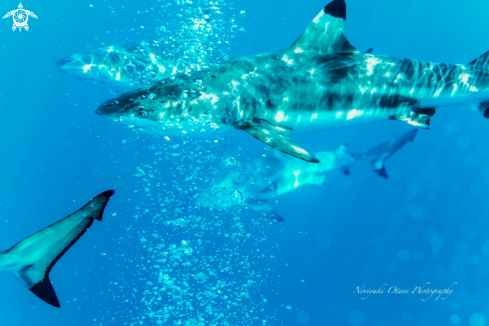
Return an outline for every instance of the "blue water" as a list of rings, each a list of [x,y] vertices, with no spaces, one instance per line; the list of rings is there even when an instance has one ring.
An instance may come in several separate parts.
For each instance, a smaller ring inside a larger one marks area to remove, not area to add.
[[[40,19],[29,19],[30,31],[11,32],[12,18],[0,20],[0,210],[0,248],[6,249],[27,236],[76,210],[97,194],[110,188],[116,191],[105,212],[104,221],[95,223],[55,266],[50,275],[62,306],[60,310],[49,306],[30,293],[17,279],[5,272],[0,276],[0,325],[246,325],[460,325],[481,326],[489,324],[488,293],[489,243],[487,228],[489,184],[489,122],[465,106],[437,110],[430,131],[421,130],[413,142],[394,155],[387,163],[388,180],[381,179],[366,165],[353,168],[349,177],[336,170],[330,173],[324,186],[308,186],[278,198],[272,205],[286,221],[277,223],[248,208],[224,209],[192,208],[191,195],[223,176],[218,164],[226,157],[234,157],[244,164],[270,154],[271,149],[248,137],[188,141],[175,138],[169,144],[159,137],[136,132],[97,117],[94,111],[99,104],[115,96],[107,90],[86,85],[54,69],[57,59],[107,45],[156,39],[170,35],[178,39],[178,26],[177,1],[30,1],[23,3],[25,9],[33,11]],[[489,3],[479,0],[456,1],[412,0],[348,0],[347,37],[360,50],[374,49],[372,53],[448,63],[467,63],[489,49],[487,14]],[[223,8],[223,27],[235,16],[236,27],[221,36],[231,42],[226,51],[241,57],[287,48],[326,4],[320,1],[230,0]],[[400,122],[387,122],[352,128],[296,136],[298,142],[312,152],[333,150],[343,143],[360,152],[411,129]],[[439,290],[452,286],[453,292],[444,300],[411,293],[414,287],[427,283]],[[386,283],[385,292],[365,298],[354,290],[358,288],[377,289]],[[0,13],[17,9],[17,1],[1,1]],[[387,294],[390,287],[409,289],[409,294]],[[160,33],[160,26],[167,26],[168,33]]]

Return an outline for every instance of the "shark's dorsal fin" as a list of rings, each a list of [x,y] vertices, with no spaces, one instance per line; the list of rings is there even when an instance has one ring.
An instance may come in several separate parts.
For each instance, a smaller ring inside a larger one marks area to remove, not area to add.
[[[360,53],[357,49],[352,46],[347,39],[345,34],[346,4],[344,0],[333,0],[317,15],[297,41],[291,46],[290,50],[299,53],[306,51],[316,51],[326,53]]]
[[[315,163],[319,163],[319,161],[316,157],[297,145],[297,143],[291,138],[291,129],[284,127],[274,125],[265,120],[259,119],[253,119],[252,123],[247,123],[240,126],[237,128],[243,130],[264,143],[282,152],[309,162]]]
[[[100,194],[94,198],[83,207],[74,213],[55,223],[37,232],[18,243],[8,250],[0,254],[0,270],[7,270],[13,273],[34,294],[47,303],[56,307],[60,307],[59,301],[53,288],[49,278],[49,273],[54,265],[88,229],[92,224],[94,219],[101,220],[106,205],[110,197],[113,195],[114,191],[110,190]]]

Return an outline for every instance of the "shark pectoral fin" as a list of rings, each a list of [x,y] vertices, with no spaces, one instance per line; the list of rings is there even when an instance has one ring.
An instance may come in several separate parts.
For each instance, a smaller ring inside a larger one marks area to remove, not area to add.
[[[435,108],[414,108],[412,109],[407,109],[400,112],[391,118],[398,121],[405,122],[413,126],[425,129],[430,129],[430,119],[435,113]]]
[[[297,53],[313,50],[326,53],[361,53],[350,44],[346,37],[345,31],[346,9],[346,4],[344,0],[333,0],[317,15],[304,32],[289,49]]]
[[[287,128],[274,125],[264,120],[258,119],[254,119],[252,123],[247,123],[240,126],[237,128],[243,130],[264,143],[282,152],[309,162],[315,163],[319,163],[319,160],[314,156],[302,148],[298,146],[291,136],[292,129]]]
[[[15,266],[15,268],[7,269],[20,279],[23,284],[34,294],[47,303],[56,307],[60,307],[59,301],[51,284],[49,277],[49,273],[55,264],[88,229],[92,224],[95,219],[101,221],[104,210],[110,197],[114,194],[113,189],[102,193],[95,197],[84,206],[77,211],[53,224],[37,232],[21,241],[5,252],[1,253],[0,264]]]

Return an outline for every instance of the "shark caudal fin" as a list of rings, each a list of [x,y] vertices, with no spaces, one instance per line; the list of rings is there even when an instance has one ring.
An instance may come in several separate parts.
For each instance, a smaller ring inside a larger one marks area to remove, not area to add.
[[[375,172],[380,176],[384,178],[389,178],[385,168],[385,163],[390,156],[391,156],[408,142],[413,140],[418,131],[417,129],[413,129],[397,138],[391,140],[387,142],[381,144],[371,149],[364,153],[360,154],[353,154],[355,158],[367,161],[371,164]]]
[[[345,35],[346,5],[345,0],[333,0],[317,15],[304,32],[293,44],[289,49],[295,52],[300,53],[306,51],[315,51],[327,53],[361,53],[357,49],[350,44]]]
[[[104,210],[110,197],[114,194],[114,190],[109,190],[98,195],[76,212],[30,236],[21,241],[8,250],[0,254],[0,270],[10,271],[34,294],[47,303],[55,307],[60,307],[59,301],[53,288],[49,278],[49,274],[53,266],[66,252],[87,230],[92,224],[95,219],[101,221]]]

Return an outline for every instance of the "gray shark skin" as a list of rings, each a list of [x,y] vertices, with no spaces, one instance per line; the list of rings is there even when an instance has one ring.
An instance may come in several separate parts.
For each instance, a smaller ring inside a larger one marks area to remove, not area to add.
[[[223,168],[226,173],[225,177],[218,183],[204,192],[197,195],[196,204],[206,207],[212,207],[231,208],[237,206],[243,206],[251,208],[259,212],[264,212],[271,215],[276,220],[283,221],[279,214],[272,210],[268,201],[276,197],[295,190],[307,185],[324,185],[326,174],[334,170],[340,170],[349,175],[352,167],[361,162],[368,162],[379,176],[387,179],[387,173],[385,169],[385,163],[391,156],[408,142],[412,141],[419,130],[413,129],[396,138],[390,140],[362,153],[351,153],[348,145],[343,145],[333,152],[320,152],[316,154],[321,162],[317,164],[310,164],[274,150],[274,157],[267,157],[267,160],[248,166],[246,170],[232,168],[238,163],[233,159],[229,159]]]
[[[110,89],[116,91],[127,91],[139,87],[152,84],[162,79],[194,69],[198,70],[209,67],[203,61],[190,64],[184,58],[183,50],[176,49],[167,43],[159,41],[144,41],[138,44],[114,45],[105,47],[82,54],[75,54],[60,60],[56,63],[56,67],[59,71],[74,76],[82,82],[90,85]],[[216,64],[228,58],[221,50],[212,48],[199,51],[209,64]]]
[[[0,253],[0,271],[8,271],[15,275],[31,292],[47,303],[55,307],[60,307],[59,301],[49,278],[49,273],[54,265],[66,252],[88,229],[92,224],[95,219],[101,221],[104,210],[110,197],[114,194],[113,189],[102,193],[94,198],[79,210],[59,221],[37,232],[21,241],[9,249]]]
[[[346,16],[346,5],[344,0],[334,0],[325,7],[290,48],[282,51],[233,60],[210,68],[170,77],[155,84],[126,93],[99,106],[96,113],[117,122],[148,129],[189,136],[204,134],[210,130],[241,130],[282,152],[310,162],[318,162],[317,158],[295,143],[291,135],[292,129],[296,132],[309,132],[396,119],[421,128],[429,128],[430,118],[438,107],[466,103],[478,109],[489,118],[489,75],[486,63],[489,53],[468,65],[435,63],[363,53],[354,48],[348,41],[344,32]]]

